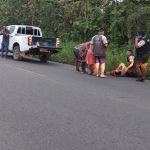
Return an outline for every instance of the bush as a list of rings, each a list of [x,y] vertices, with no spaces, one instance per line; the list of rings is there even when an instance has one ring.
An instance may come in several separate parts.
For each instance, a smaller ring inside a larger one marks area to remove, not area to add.
[[[74,64],[74,58],[75,60],[74,55],[72,50],[73,48],[76,44],[75,42],[68,42],[66,43],[62,43],[60,47],[62,48],[59,53],[52,55],[52,60],[55,61],[63,63],[72,64]]]

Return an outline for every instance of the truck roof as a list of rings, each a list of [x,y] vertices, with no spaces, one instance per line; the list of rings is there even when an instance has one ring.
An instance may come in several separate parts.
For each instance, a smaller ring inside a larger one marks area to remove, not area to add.
[[[8,27],[12,26],[21,27],[31,27],[41,29],[39,27],[28,25],[8,25]]]

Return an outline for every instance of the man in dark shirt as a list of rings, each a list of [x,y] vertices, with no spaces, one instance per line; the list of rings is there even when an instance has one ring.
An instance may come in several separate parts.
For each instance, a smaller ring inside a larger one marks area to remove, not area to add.
[[[7,58],[8,52],[9,38],[9,31],[4,25],[2,33],[3,34],[2,47],[1,56],[3,57],[5,51],[5,55]]]
[[[138,36],[135,39],[136,56],[136,62],[135,67],[138,73],[139,77],[139,79],[137,81],[143,82],[146,77],[146,76],[148,61],[150,54],[150,39],[147,38],[145,33],[144,32],[140,32]]]

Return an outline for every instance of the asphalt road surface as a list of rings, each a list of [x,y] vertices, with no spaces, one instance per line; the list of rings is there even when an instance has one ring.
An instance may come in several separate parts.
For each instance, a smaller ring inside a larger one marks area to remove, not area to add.
[[[107,79],[103,79],[81,74],[75,72],[73,66],[50,62],[46,64],[42,64],[38,61],[28,60],[20,61],[15,61],[11,58],[0,58],[0,150],[150,150],[150,81],[146,81],[143,83],[138,83],[132,78],[120,78],[110,77]]]

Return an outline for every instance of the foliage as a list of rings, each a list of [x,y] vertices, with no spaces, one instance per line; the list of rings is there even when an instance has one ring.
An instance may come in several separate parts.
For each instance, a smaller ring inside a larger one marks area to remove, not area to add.
[[[91,0],[93,1],[87,0],[54,0],[56,1],[50,0],[0,0],[0,10],[1,8],[0,17],[1,18],[0,25],[1,26],[9,24],[27,24],[31,25],[40,26],[44,31],[45,36],[55,35],[58,36],[65,41],[85,41],[90,39],[96,33],[96,29],[101,27],[105,28],[107,34],[111,35],[114,43],[115,43],[119,46],[128,43],[130,48],[130,46],[133,38],[137,31],[142,29],[149,33],[150,31],[150,2],[146,0],[124,0],[121,2],[117,0]]]

